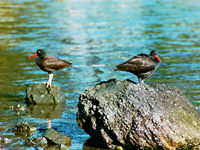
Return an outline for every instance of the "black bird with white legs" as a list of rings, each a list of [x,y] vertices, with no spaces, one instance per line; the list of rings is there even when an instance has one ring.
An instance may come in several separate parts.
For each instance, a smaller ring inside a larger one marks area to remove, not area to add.
[[[44,50],[40,49],[38,49],[36,53],[28,58],[30,58],[30,59],[34,57],[36,57],[35,62],[36,60],[36,64],[40,67],[40,69],[46,72],[48,72],[49,76],[48,82],[46,84],[46,88],[51,87],[51,85],[53,77],[53,72],[59,70],[60,70],[66,67],[69,67],[73,64],[66,61],[60,59],[51,55],[46,55],[46,52]]]
[[[126,71],[135,74],[137,77],[140,84],[140,79],[141,79],[141,83],[143,83],[144,79],[151,77],[155,71],[159,66],[161,62],[160,58],[158,56],[158,52],[154,50],[152,51],[151,51],[149,55],[145,54],[142,53],[135,56],[134,56],[128,60],[116,66],[117,67],[116,72],[117,70],[122,71]]]

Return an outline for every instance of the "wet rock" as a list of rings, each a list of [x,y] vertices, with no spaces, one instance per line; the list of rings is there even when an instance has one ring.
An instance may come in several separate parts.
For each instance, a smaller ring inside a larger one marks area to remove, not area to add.
[[[0,136],[0,149],[4,149],[3,150],[6,148],[2,141],[3,140]]]
[[[0,141],[5,144],[10,143],[14,142],[13,141],[13,140],[5,137],[1,139],[0,137]]]
[[[71,139],[68,137],[60,133],[59,133],[53,129],[52,128],[48,128],[50,129],[47,129],[44,135],[45,138],[51,143],[56,144],[58,145],[63,144],[67,146],[71,146]]]
[[[110,80],[109,81],[100,83],[93,87],[86,89],[85,92],[80,95],[78,107],[79,109],[77,115],[78,121],[80,125],[91,137],[96,143],[109,147],[109,145],[118,145],[128,149],[145,148],[149,149],[158,148],[170,149],[181,148],[187,148],[199,144],[200,140],[200,117],[199,113],[186,97],[182,94],[180,90],[167,86],[164,84],[136,84],[128,80],[124,81]]]
[[[66,96],[64,92],[63,92],[61,87],[57,85],[52,84],[51,90],[47,89],[45,84],[36,84],[31,87],[28,87],[26,90],[26,95],[25,102],[28,104],[58,104],[65,103],[66,99]]]
[[[18,114],[19,114],[23,113],[26,109],[26,108],[25,104],[14,104],[16,105],[11,105],[9,106],[10,110],[14,111]]]
[[[35,138],[27,139],[25,142],[26,146],[43,146],[48,144],[47,139],[44,137],[33,137]]]
[[[31,126],[26,122],[22,122],[17,124],[13,127],[13,133],[14,131],[15,135],[25,137],[23,138],[28,137],[34,134],[37,129],[37,128]]]
[[[123,150],[123,148],[119,146],[115,145],[108,145],[110,146],[106,148],[105,146],[101,144],[94,141],[94,139],[90,138],[85,141],[83,146],[83,150],[109,150],[107,149],[112,150],[119,150],[117,149],[121,148],[121,150]]]
[[[67,150],[69,147],[63,144],[60,144],[59,149],[62,150]]]

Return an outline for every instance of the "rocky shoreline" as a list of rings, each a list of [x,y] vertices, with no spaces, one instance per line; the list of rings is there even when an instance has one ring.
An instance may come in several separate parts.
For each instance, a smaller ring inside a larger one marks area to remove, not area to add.
[[[78,105],[77,120],[81,128],[92,137],[84,143],[83,149],[92,149],[93,146],[101,149],[153,149],[189,149],[199,145],[200,141],[200,114],[197,110],[183,94],[180,90],[163,84],[137,84],[130,80],[121,81],[112,79],[88,88],[80,95]],[[60,118],[60,116],[65,109],[66,96],[61,87],[54,85],[52,90],[50,92],[42,83],[28,88],[25,103],[26,101],[27,107],[20,107],[21,105],[16,107],[17,110],[26,109],[26,113],[36,118],[46,119],[50,120],[53,118]],[[66,149],[70,147],[71,143],[71,139],[65,135],[58,132],[50,126],[44,129],[38,129],[29,125],[27,122],[22,122],[15,125],[12,129],[15,135],[21,137],[27,147],[36,146],[46,148],[52,147],[59,149]],[[0,137],[0,148],[5,148],[4,144],[12,142],[12,139],[4,137]],[[43,135],[37,137],[33,136],[36,132],[41,132],[36,135]]]

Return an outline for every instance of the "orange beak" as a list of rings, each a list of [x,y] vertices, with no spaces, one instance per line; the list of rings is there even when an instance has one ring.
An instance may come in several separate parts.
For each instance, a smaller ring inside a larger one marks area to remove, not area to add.
[[[37,53],[35,53],[35,54],[29,57],[29,59],[30,59],[37,56]]]
[[[161,61],[157,55],[155,56],[154,56],[161,64]]]

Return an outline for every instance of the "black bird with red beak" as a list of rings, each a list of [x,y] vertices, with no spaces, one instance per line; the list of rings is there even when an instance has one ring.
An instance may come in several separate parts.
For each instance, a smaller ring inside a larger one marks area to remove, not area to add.
[[[137,77],[140,84],[140,78],[142,83],[143,83],[143,80],[152,76],[155,71],[159,66],[161,62],[161,61],[158,56],[158,52],[154,50],[152,51],[151,51],[149,55],[145,54],[139,54],[135,56],[134,56],[128,60],[116,66],[118,68],[115,70],[126,71],[135,74]]]
[[[53,72],[64,68],[67,67],[71,66],[73,64],[71,63],[70,63],[55,57],[50,55],[46,55],[45,51],[41,49],[38,49],[36,53],[28,58],[30,59],[34,57],[36,57],[35,62],[36,60],[36,64],[40,67],[40,69],[46,72],[48,72],[49,76],[49,79],[47,83],[45,84],[47,84],[46,88],[51,87],[51,83],[53,78]]]

